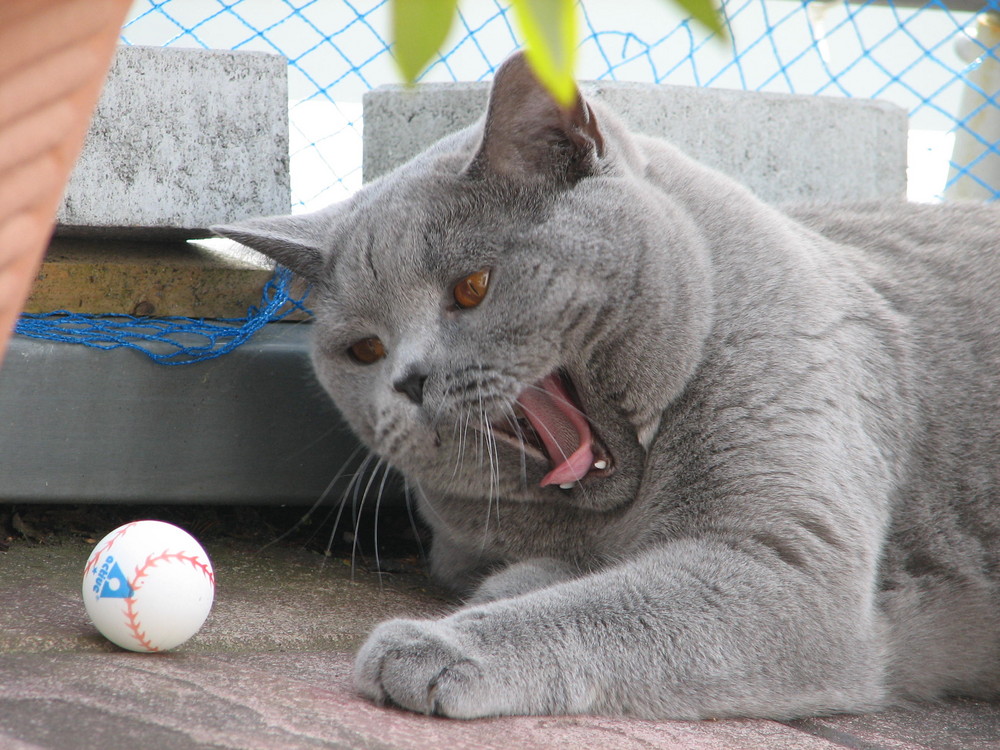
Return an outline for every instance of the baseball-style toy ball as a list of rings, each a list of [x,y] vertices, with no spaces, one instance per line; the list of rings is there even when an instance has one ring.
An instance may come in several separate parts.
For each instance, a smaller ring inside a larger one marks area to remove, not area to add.
[[[88,561],[84,572],[82,592],[87,613],[100,632],[119,647],[139,652],[156,652],[168,650],[185,642],[199,630],[207,617],[213,603],[215,583],[213,567],[203,548],[191,535],[176,526],[160,521],[144,520],[130,523],[115,529],[97,544]]]

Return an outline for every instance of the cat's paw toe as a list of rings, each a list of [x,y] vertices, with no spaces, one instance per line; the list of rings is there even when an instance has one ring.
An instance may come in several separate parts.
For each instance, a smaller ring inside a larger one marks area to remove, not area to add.
[[[471,718],[484,715],[485,704],[476,700],[484,683],[484,676],[480,664],[463,649],[453,629],[436,622],[396,620],[379,625],[357,655],[355,666],[355,686],[362,694],[380,703],[388,702],[416,712],[462,718]]]

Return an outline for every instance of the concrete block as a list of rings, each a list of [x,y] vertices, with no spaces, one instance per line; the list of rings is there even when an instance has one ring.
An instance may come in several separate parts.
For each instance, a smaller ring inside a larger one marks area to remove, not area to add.
[[[788,202],[854,200],[905,196],[907,119],[905,110],[886,102],[623,82],[584,82],[579,86],[585,97],[605,103],[622,117],[634,131],[665,138],[696,159],[737,179],[766,201],[776,203]],[[475,121],[485,110],[489,87],[488,83],[461,83],[453,84],[425,84],[412,91],[398,86],[379,87],[364,96],[364,180],[369,181],[400,165],[443,136]]]
[[[123,46],[119,49],[84,146],[58,215],[58,234],[67,235],[192,238],[210,236],[205,227],[263,214],[287,213],[290,207],[286,61],[280,56],[262,53]]]
[[[221,358],[181,367],[163,367],[128,349],[107,351],[15,336],[7,353],[0,383],[0,500],[15,503],[48,503],[313,504],[328,491],[331,504],[342,497],[354,472],[354,462],[338,479],[338,472],[355,453],[357,442],[329,399],[314,382],[308,356],[309,326],[273,322],[257,332],[251,340]],[[183,343],[205,346],[206,339],[188,334]],[[402,493],[393,486],[386,494],[392,498]],[[161,344],[161,353],[175,351]]]

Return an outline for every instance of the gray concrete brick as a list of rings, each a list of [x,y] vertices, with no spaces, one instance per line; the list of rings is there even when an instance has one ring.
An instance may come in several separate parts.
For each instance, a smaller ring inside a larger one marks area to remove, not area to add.
[[[210,224],[231,222],[251,216],[287,212],[290,208],[286,61],[280,56],[262,53],[121,46],[101,98],[80,159],[70,181],[58,217],[58,232],[64,235],[205,237]]]
[[[0,379],[0,502],[49,503],[312,504],[328,490],[331,498],[339,498],[350,480],[346,475],[329,485],[358,445],[328,397],[313,383],[308,356],[309,326],[274,324],[265,325],[249,342],[218,359],[179,367],[160,366],[127,349],[108,351],[17,337],[12,341]],[[209,342],[195,334],[179,334],[174,339],[195,347]],[[397,491],[388,489],[383,509],[396,502]],[[148,344],[160,354],[172,353],[174,346]]]
[[[825,200],[856,200],[905,195],[907,118],[904,110],[892,104],[875,101],[622,82],[584,82],[579,86],[586,97],[609,105],[637,132],[665,138],[698,160],[736,178],[771,203]],[[476,120],[485,109],[489,86],[485,83],[427,84],[411,91],[397,86],[379,87],[364,96],[364,179],[368,181],[391,170],[443,136]]]

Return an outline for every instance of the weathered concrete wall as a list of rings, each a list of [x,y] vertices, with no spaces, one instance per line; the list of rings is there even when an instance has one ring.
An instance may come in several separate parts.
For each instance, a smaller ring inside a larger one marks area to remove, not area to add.
[[[179,237],[188,238],[210,236],[205,227],[258,215],[288,212],[290,205],[287,106],[287,62],[283,57],[264,53],[121,46],[97,108],[82,155],[71,178],[58,218],[58,232],[65,235]]]
[[[736,178],[768,202],[795,202],[815,200],[853,200],[905,195],[907,118],[904,110],[888,103],[827,97],[817,97],[621,82],[595,82],[580,84],[585,97],[608,104],[637,132],[665,138],[698,160]],[[486,83],[428,84],[412,91],[394,85],[375,89],[364,97],[364,180],[370,181],[401,164],[438,139],[475,121],[485,110],[489,87]]]

